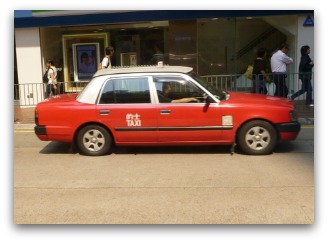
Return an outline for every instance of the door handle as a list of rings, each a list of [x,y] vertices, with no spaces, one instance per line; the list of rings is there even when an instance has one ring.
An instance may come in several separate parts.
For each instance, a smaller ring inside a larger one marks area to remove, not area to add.
[[[101,115],[109,115],[110,114],[110,110],[100,110],[99,113]]]
[[[160,110],[160,114],[166,115],[171,113],[171,110]]]

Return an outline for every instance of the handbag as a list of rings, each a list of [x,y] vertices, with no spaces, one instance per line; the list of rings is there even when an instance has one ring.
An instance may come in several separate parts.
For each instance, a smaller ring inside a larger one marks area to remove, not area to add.
[[[245,77],[251,80],[252,80],[253,70],[253,65],[248,65],[248,66],[244,74]]]
[[[44,74],[42,80],[43,78],[43,83],[48,83],[48,68]]]

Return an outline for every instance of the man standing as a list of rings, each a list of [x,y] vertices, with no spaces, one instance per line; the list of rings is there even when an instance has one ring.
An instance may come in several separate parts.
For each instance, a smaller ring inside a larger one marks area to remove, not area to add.
[[[293,59],[289,57],[286,55],[288,51],[288,45],[285,43],[283,43],[275,54],[272,55],[271,60],[271,69],[273,73],[273,79],[276,86],[276,90],[275,91],[274,96],[278,96],[287,98],[288,92],[288,87],[287,89],[285,78],[287,77],[286,72],[287,68],[287,64],[293,63]]]
[[[107,47],[105,51],[106,53],[105,52],[106,56],[103,59],[101,65],[101,69],[111,68],[111,59],[114,53],[114,48],[112,46],[108,46],[110,47]]]
[[[57,70],[52,59],[48,59],[46,63],[47,65],[47,84],[46,89],[45,98],[49,98],[52,95],[56,95],[57,91]]]

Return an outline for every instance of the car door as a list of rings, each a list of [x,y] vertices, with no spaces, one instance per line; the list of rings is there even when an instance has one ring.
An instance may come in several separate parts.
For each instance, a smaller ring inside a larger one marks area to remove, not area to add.
[[[117,144],[125,144],[130,145],[142,143],[149,144],[156,142],[157,138],[156,134],[157,118],[155,106],[152,102],[152,98],[149,89],[149,77],[145,76],[137,76],[133,77],[127,76],[113,78],[107,80],[102,90],[98,105],[97,106],[99,118],[111,131]]]
[[[181,76],[160,76],[153,79],[158,93],[158,104],[157,108],[158,122],[158,141],[164,143],[176,143],[205,142],[209,143],[218,141],[220,138],[222,130],[220,109],[218,103],[205,103],[204,91],[188,79]],[[166,86],[171,85],[171,93],[167,94]]]

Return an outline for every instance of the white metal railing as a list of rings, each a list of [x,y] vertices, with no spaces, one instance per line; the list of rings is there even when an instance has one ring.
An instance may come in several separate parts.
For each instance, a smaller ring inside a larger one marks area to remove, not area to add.
[[[45,99],[45,95],[46,89],[47,84],[43,83],[29,83],[27,84],[15,84],[14,87],[14,101],[15,99],[14,105],[19,106],[34,106],[39,102],[40,102]],[[82,82],[84,81],[80,82],[69,83],[65,82],[58,82],[57,86],[56,95],[60,94],[69,93],[77,93],[81,91],[85,87],[88,82]],[[69,90],[69,92],[68,92],[64,90]]]
[[[269,77],[270,81],[266,81],[266,79],[259,76],[251,76],[247,77],[243,74],[229,75],[218,75],[202,76],[203,79],[218,88],[222,90],[230,91],[243,92],[247,92],[260,93],[260,86],[256,84],[257,82],[252,80],[264,79],[264,82],[267,89],[267,95],[275,95],[276,86],[274,83],[274,74],[270,73],[266,75]],[[288,90],[287,97],[302,89],[302,82],[299,78],[300,75],[303,75],[303,73],[287,73],[286,75],[285,82]],[[314,95],[314,73],[311,73],[312,78],[311,82],[312,88],[312,99]],[[299,100],[305,99],[305,94],[304,94],[295,99]]]
[[[254,92],[253,85],[253,81],[242,74],[233,74],[231,75],[214,75],[202,76],[203,79],[211,84],[220,90],[242,92]],[[46,84],[42,83],[31,83],[27,84],[14,84],[14,105],[19,106],[35,106],[39,102],[45,99]],[[62,82],[58,82],[57,94],[70,93],[78,93],[85,87],[88,82],[76,82],[72,83]],[[288,96],[296,92],[302,88],[302,83],[299,79],[299,73],[288,73],[286,77],[286,83],[288,90]],[[273,81],[273,74],[268,74],[270,82],[266,82],[266,86],[268,91],[267,95],[274,95],[276,87]],[[305,99],[305,94],[304,94],[296,98],[299,100]],[[312,79],[311,83],[313,88],[314,73],[312,73]],[[255,87],[255,92],[259,91],[259,87]],[[312,99],[314,95],[314,87],[312,93]],[[254,79],[259,77],[250,77]]]

